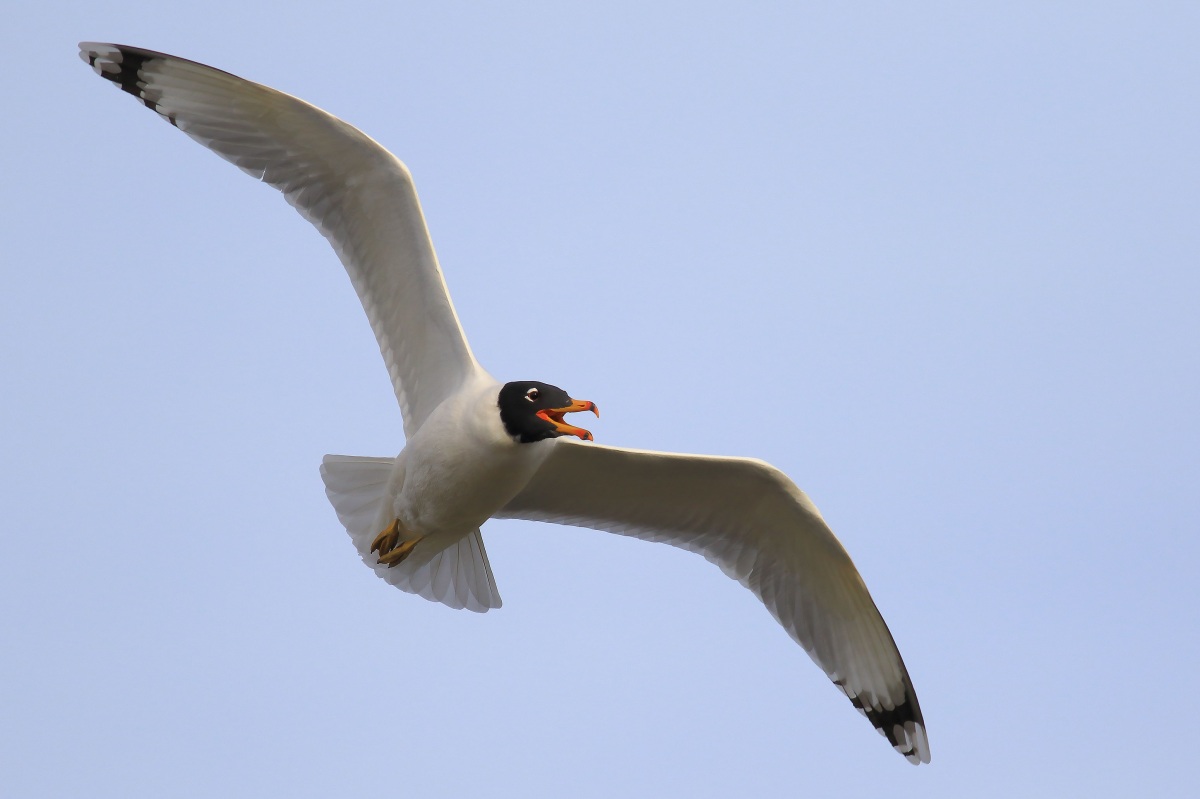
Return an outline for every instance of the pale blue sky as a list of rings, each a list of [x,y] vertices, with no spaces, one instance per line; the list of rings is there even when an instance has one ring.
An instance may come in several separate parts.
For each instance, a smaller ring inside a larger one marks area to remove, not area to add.
[[[1194,788],[1200,613],[1197,477],[1200,472],[1200,107],[1200,7],[1193,3],[776,3],[252,3],[28,4],[7,13],[0,203],[4,228],[0,414],[6,530],[0,541],[0,793],[14,797],[402,796],[415,797],[883,796],[942,797],[1180,796]],[[858,564],[908,663],[928,724],[933,764],[914,769],[890,749],[748,593],[695,555],[592,531],[492,522],[484,533],[505,607],[483,616],[449,610],[391,589],[361,565],[325,498],[316,469],[323,453],[394,455],[402,446],[399,415],[370,330],[333,251],[287,204],[92,75],[74,54],[78,39],[123,42],[189,57],[293,93],[362,127],[411,166],[457,308],[479,358],[498,378],[547,380],[601,405],[598,442],[765,458],[812,495]]]

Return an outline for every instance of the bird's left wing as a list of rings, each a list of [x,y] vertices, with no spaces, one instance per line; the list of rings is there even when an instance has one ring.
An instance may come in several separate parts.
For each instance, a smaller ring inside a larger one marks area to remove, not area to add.
[[[890,633],[853,563],[812,502],[779,470],[753,459],[692,456],[599,446],[556,439],[552,451],[528,485],[497,516],[577,525],[670,544],[702,555],[755,593],[779,622],[900,753],[913,763],[929,762],[930,754],[922,716],[910,678]]]
[[[85,42],[80,44],[80,55],[100,75],[134,96],[180,130],[256,178],[274,187],[331,242],[350,276],[379,343],[403,416],[406,437],[410,437],[434,408],[478,368],[466,341],[444,282],[411,178],[405,165],[364,133],[318,108],[286,94],[208,66],[166,54],[122,45]]]

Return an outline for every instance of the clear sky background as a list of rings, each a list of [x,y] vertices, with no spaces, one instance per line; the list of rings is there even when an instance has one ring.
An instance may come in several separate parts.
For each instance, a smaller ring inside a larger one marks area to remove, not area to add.
[[[729,796],[950,797],[1182,796],[1194,788],[1198,701],[1200,400],[1200,5],[1193,3],[264,3],[212,0],[202,3],[28,3],[7,8],[0,193],[3,240],[0,333],[3,533],[0,542],[0,794],[16,797],[404,796],[571,797]],[[93,75],[75,55],[79,39],[122,42],[186,56],[296,94],[360,126],[410,164],[459,314],[481,362],[500,379],[544,379],[602,406],[595,437],[606,444],[766,458],[809,492],[853,556],[902,649],[925,712],[934,762],[914,769],[888,747],[749,593],[694,554],[575,528],[491,522],[484,532],[505,607],[479,617],[395,591],[362,566],[324,496],[317,468],[323,453],[393,455],[403,447],[400,416],[367,321],[331,248],[274,192],[247,178]]]

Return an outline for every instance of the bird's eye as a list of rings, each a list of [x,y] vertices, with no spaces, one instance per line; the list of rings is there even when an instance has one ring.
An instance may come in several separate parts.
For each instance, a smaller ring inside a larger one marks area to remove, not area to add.
[[[537,400],[539,396],[539,392],[537,388],[531,388],[526,392],[525,397],[528,401],[533,402]]]

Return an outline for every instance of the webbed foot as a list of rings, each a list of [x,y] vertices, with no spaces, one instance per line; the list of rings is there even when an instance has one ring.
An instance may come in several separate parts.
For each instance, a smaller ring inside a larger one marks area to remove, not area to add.
[[[379,563],[386,565],[390,568],[400,563],[410,555],[417,544],[424,537],[420,536],[411,539],[401,540],[401,533],[406,531],[402,528],[397,518],[391,525],[376,536],[372,543],[371,552],[379,552]]]

